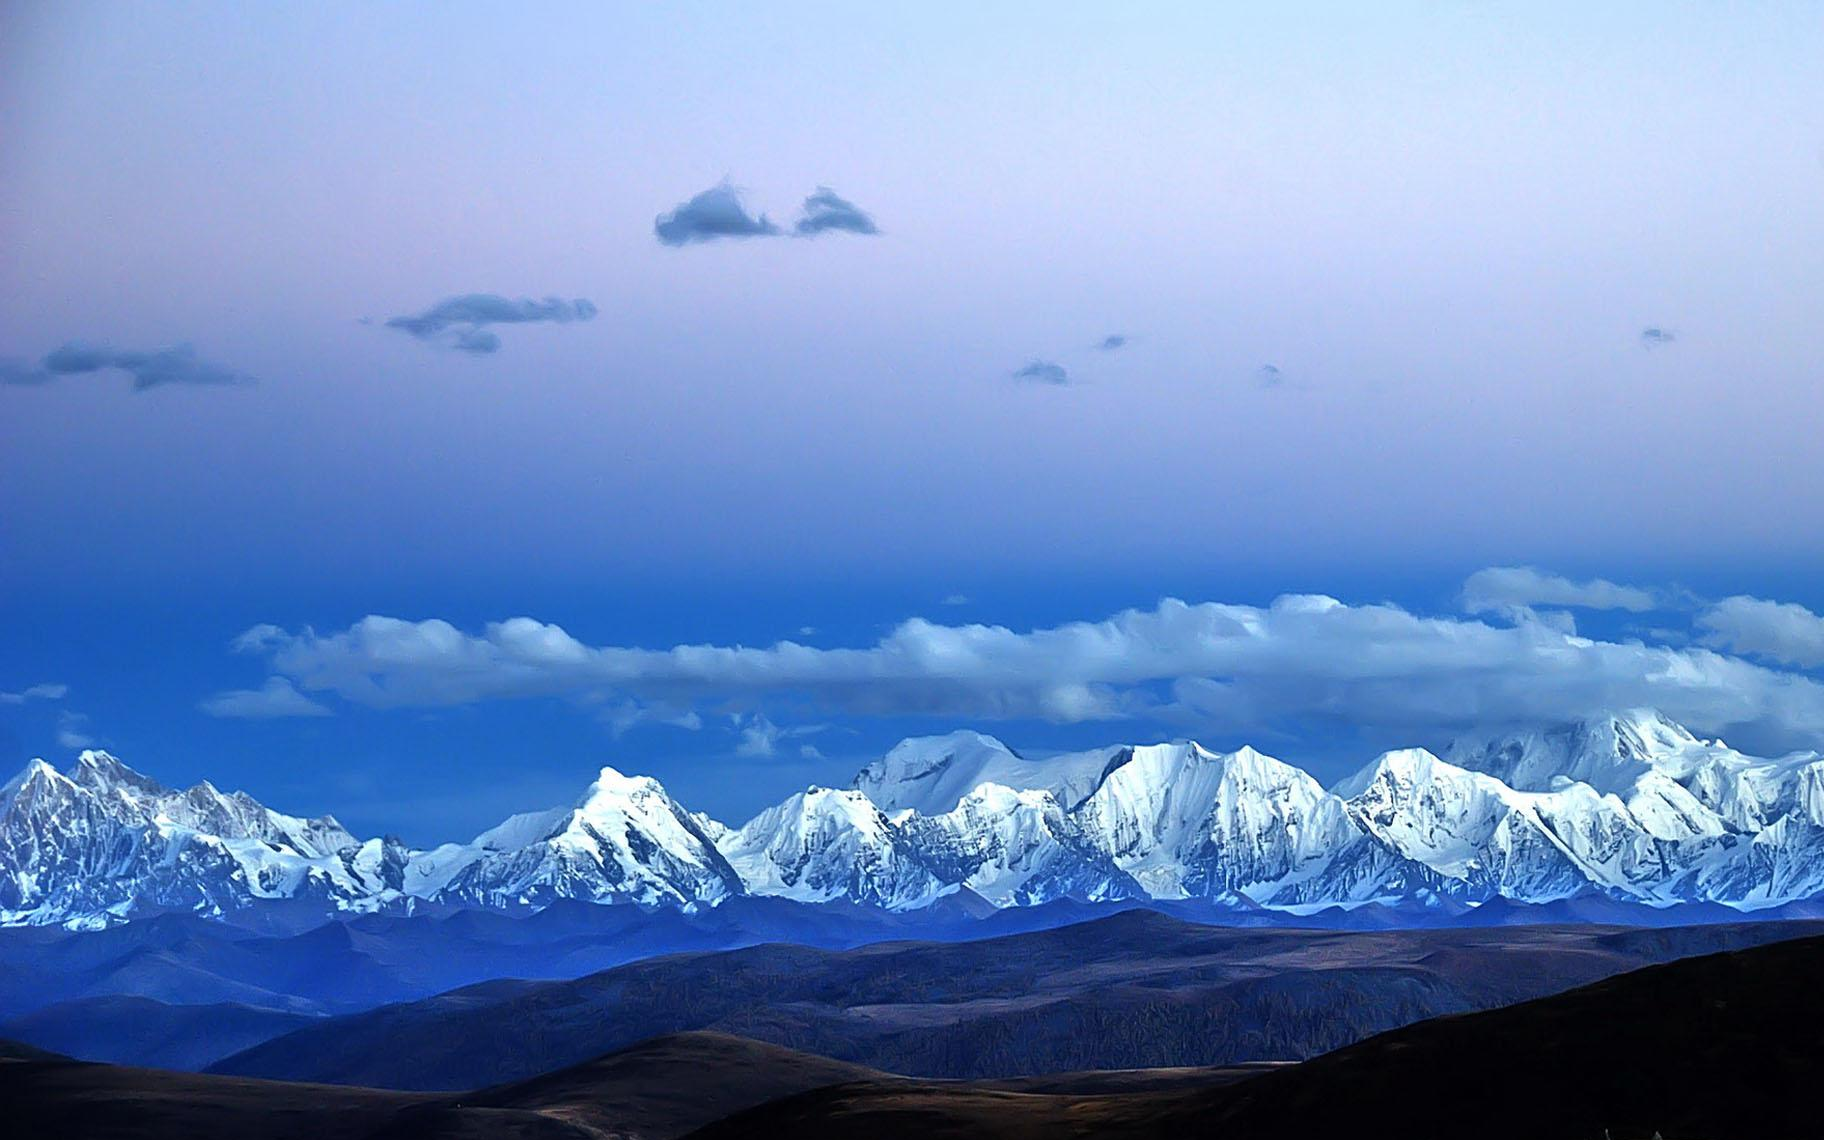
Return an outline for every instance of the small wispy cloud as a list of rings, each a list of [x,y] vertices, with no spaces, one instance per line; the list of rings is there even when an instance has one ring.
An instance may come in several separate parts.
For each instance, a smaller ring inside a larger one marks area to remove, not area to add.
[[[197,707],[211,717],[245,719],[276,719],[310,717],[326,717],[332,715],[328,708],[299,692],[289,679],[276,676],[268,678],[261,688],[225,691],[203,700]]]
[[[616,704],[601,715],[602,722],[608,726],[613,736],[618,738],[633,728],[644,725],[662,725],[692,731],[701,730],[703,721],[694,710],[682,709],[663,703],[650,703],[628,700]]]
[[[1034,359],[1011,374],[1015,380],[1029,381],[1056,386],[1064,386],[1070,383],[1069,374],[1064,367],[1056,363],[1040,359]]]
[[[1114,351],[1126,347],[1131,340],[1126,334],[1108,334],[1096,346],[1099,351]]]
[[[131,376],[134,392],[167,385],[230,386],[252,384],[253,378],[199,358],[191,344],[183,344],[152,350],[127,350],[96,344],[66,343],[46,355],[35,365],[15,360],[0,363],[0,383],[15,385],[45,385],[67,377],[119,370]]]
[[[828,725],[778,726],[761,714],[754,714],[744,717],[738,717],[736,722],[740,735],[735,751],[735,755],[746,758],[771,758],[779,753],[780,745],[789,740],[814,735],[825,730]],[[813,746],[807,744],[800,746],[799,753],[802,758],[810,759],[821,755]]]
[[[599,311],[591,301],[584,299],[567,300],[557,297],[512,299],[500,295],[476,293],[451,297],[418,314],[393,317],[384,322],[386,327],[402,331],[421,341],[436,344],[473,355],[491,355],[500,349],[501,339],[486,326],[501,324],[568,323],[592,319]]]
[[[83,714],[66,711],[60,715],[56,738],[58,745],[62,748],[70,750],[78,750],[92,747],[97,743],[87,725],[88,718]]]
[[[1520,614],[1541,607],[1573,608],[1647,613],[1664,607],[1674,600],[1662,592],[1600,579],[1577,581],[1526,566],[1486,567],[1468,576],[1462,588],[1462,601],[1465,612],[1473,614],[1485,613]]]
[[[68,694],[68,686],[63,684],[43,683],[29,686],[22,690],[14,692],[0,691],[0,705],[20,705],[36,700],[55,701],[63,699]]]
[[[782,231],[764,215],[750,214],[742,202],[739,190],[728,181],[724,181],[701,192],[656,218],[654,224],[655,235],[661,244],[674,247],[717,240],[776,236]]]
[[[1670,345],[1676,341],[1676,336],[1673,331],[1657,327],[1646,327],[1640,334],[1640,341],[1643,347],[1650,349]]]
[[[871,216],[851,202],[839,196],[827,186],[821,186],[804,199],[801,218],[795,223],[794,232],[800,236],[815,236],[832,232],[843,232],[860,235],[877,235],[880,231]]]
[[[953,593],[946,596],[942,599],[940,604],[951,607],[968,605],[970,600],[967,596],[960,593]]]
[[[736,755],[749,758],[761,758],[774,756],[783,731],[761,716],[740,727],[740,739],[735,748]]]

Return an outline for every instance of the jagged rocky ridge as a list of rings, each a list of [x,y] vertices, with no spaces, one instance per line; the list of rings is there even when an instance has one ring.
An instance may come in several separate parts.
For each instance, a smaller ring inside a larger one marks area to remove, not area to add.
[[[332,818],[301,820],[205,783],[183,792],[167,789],[102,752],[84,752],[65,773],[36,760],[0,791],[0,924],[102,925],[166,909],[218,914],[281,899],[334,911],[407,910],[429,903],[509,909],[541,907],[561,898],[699,909],[743,893],[911,910],[963,891],[996,908],[1060,899],[1205,898],[1239,908],[1312,909],[1377,901],[1455,907],[1499,898],[1538,903],[1589,894],[1656,905],[1705,900],[1752,909],[1824,893],[1824,760],[1816,752],[1761,759],[1697,737],[1653,712],[1627,712],[1539,732],[1463,739],[1439,756],[1418,748],[1388,752],[1328,791],[1304,771],[1247,747],[1221,754],[1189,742],[1103,749],[1033,761],[976,732],[910,739],[865,768],[850,789],[808,788],[735,829],[684,808],[654,780],[605,769],[573,806],[513,817],[470,842],[412,852],[391,838],[358,840]]]

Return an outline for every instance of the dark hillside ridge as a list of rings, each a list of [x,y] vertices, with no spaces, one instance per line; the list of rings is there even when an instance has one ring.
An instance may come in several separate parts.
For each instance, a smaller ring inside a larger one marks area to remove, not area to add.
[[[1195,925],[1141,909],[1078,925],[971,943],[889,943],[842,951],[773,944],[714,954],[684,954],[630,964],[573,981],[477,987],[309,1025],[221,1061],[211,1072],[430,1091],[470,1088],[519,1080],[622,1048],[648,1037],[697,1029],[731,1033],[890,1072],[929,1077],[988,1079],[1084,1070],[1226,1065],[1258,1060],[1302,1060],[1416,1020],[1524,1001],[1669,959],[1820,932],[1816,924],[1784,923],[1644,930],[1576,926],[1356,932],[1243,930]]]
[[[1285,1140],[1306,1137],[1398,1136],[1406,1140],[1649,1140],[1798,1140],[1819,1135],[1815,1093],[1824,1077],[1824,986],[1824,938],[1809,938],[1679,961],[1626,974],[1558,995],[1488,1012],[1437,1018],[1378,1036],[1310,1061],[1218,1087],[1110,1096],[1017,1096],[974,1087],[907,1081],[863,1082],[808,1092],[738,1113],[693,1135],[693,1140],[733,1140],[777,1135],[802,1140],[1085,1137],[1138,1140],[1207,1136],[1230,1140]]]

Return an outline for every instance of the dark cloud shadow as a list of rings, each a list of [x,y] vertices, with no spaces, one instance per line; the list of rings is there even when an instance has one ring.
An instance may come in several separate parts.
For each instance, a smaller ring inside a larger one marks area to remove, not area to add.
[[[592,319],[599,312],[593,303],[585,299],[568,300],[552,297],[537,300],[528,298],[514,299],[492,294],[470,294],[447,298],[420,314],[395,317],[384,322],[386,327],[403,331],[417,339],[474,355],[493,355],[502,346],[499,337],[485,326],[496,324],[567,323]]]
[[[1014,379],[1056,386],[1064,386],[1070,383],[1069,374],[1063,366],[1046,360],[1034,359],[1011,374]]]
[[[751,215],[742,203],[739,191],[727,180],[697,194],[668,212],[657,217],[654,223],[655,235],[661,244],[674,247],[717,240],[777,236],[781,231],[764,215]]]
[[[0,362],[0,383],[15,385],[45,385],[66,377],[118,370],[130,375],[134,392],[167,385],[234,386],[253,384],[254,378],[199,358],[189,343],[153,350],[126,350],[91,344],[68,343],[55,349],[34,365],[16,360]]]
[[[794,232],[800,236],[815,236],[832,232],[843,232],[860,235],[876,235],[880,232],[872,217],[851,202],[839,196],[827,186],[821,186],[804,200],[801,218],[795,223]]]

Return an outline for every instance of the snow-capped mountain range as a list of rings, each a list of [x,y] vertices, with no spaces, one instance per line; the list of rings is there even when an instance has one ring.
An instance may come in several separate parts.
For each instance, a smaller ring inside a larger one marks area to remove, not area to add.
[[[469,842],[413,851],[391,838],[359,840],[332,818],[297,819],[207,784],[171,791],[102,752],[86,751],[64,772],[35,760],[0,790],[0,924],[104,925],[171,909],[215,915],[277,899],[331,911],[411,910],[423,904],[534,909],[562,899],[702,909],[743,893],[911,910],[964,891],[997,908],[1077,900],[1210,898],[1240,908],[1306,910],[1379,901],[1445,906],[1501,898],[1538,903],[1590,894],[1655,905],[1708,900],[1751,910],[1824,893],[1824,758],[1814,752],[1759,759],[1696,736],[1651,711],[1637,710],[1543,731],[1462,739],[1439,756],[1419,748],[1388,752],[1328,790],[1303,770],[1246,747],[1222,754],[1190,742],[1109,748],[1032,760],[974,731],[906,740],[859,773],[850,789],[807,788],[735,828],[686,809],[655,780],[605,769],[573,805],[513,817]]]

